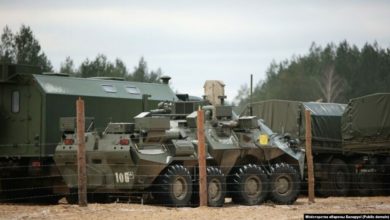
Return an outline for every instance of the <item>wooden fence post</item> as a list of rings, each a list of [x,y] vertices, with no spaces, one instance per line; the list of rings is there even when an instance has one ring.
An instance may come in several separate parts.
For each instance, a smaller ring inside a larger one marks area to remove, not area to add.
[[[204,111],[199,109],[197,112],[197,128],[198,146],[198,150],[199,182],[199,192],[200,206],[207,206],[207,183],[206,162],[206,151],[205,147],[204,126]]]
[[[79,207],[83,207],[87,206],[87,192],[86,183],[87,179],[86,174],[86,166],[85,143],[85,120],[84,105],[84,101],[79,97],[80,98],[76,101],[77,123],[77,133],[78,149],[77,153],[78,163],[78,191]]]
[[[306,152],[308,179],[308,195],[309,203],[313,203],[315,202],[314,183],[315,185],[314,178],[314,169],[313,165],[312,148],[312,139],[311,118],[311,114],[309,110],[305,110],[305,118],[306,124],[305,128],[306,132]]]

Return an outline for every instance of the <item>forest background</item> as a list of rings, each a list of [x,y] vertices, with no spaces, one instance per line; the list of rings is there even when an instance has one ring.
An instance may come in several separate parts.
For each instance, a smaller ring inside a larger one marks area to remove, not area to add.
[[[349,99],[373,93],[390,92],[390,48],[381,48],[376,42],[370,43],[368,42],[361,48],[344,41],[337,43],[331,42],[326,45],[317,45],[314,41],[306,54],[295,55],[281,62],[271,62],[266,71],[266,78],[255,83],[252,97],[253,101],[258,101],[270,99],[278,99],[304,101],[313,101],[346,103]],[[66,57],[61,64],[59,72],[78,77],[120,77],[130,81],[151,82],[159,82],[159,77],[164,74],[161,69],[149,70],[146,60],[142,57],[133,69],[128,68],[121,59],[117,58],[113,61],[108,60],[106,55],[98,53],[94,59],[86,58],[80,65],[76,67],[71,57]],[[34,65],[39,65],[44,72],[54,72],[53,67],[49,59],[44,52],[29,26],[23,25],[15,34],[7,25],[2,31],[0,47],[0,62]],[[232,104],[242,106],[249,102],[249,84],[243,84],[239,90]]]

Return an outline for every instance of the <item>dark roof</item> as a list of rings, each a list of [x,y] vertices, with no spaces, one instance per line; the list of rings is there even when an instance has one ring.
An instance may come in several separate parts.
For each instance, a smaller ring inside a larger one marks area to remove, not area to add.
[[[137,99],[142,99],[142,94],[146,94],[151,95],[150,100],[170,100],[174,101],[178,99],[169,86],[165,84],[135,82],[127,81],[109,80],[85,78],[55,76],[47,75],[33,75],[33,77],[46,94],[75,95],[83,96],[104,97],[126,98]]]

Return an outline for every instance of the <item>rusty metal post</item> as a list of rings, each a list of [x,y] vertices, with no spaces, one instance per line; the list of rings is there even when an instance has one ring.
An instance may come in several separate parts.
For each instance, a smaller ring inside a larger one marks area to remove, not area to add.
[[[78,163],[78,191],[79,207],[83,207],[87,206],[87,192],[86,183],[87,179],[86,174],[86,166],[85,143],[85,133],[84,135],[85,127],[85,120],[84,105],[84,101],[83,101],[80,96],[79,98],[76,102],[77,122],[77,133],[78,149],[77,153]]]
[[[311,114],[309,110],[305,110],[306,131],[306,154],[308,174],[308,195],[309,203],[313,203],[315,202],[314,183],[315,185],[314,178],[313,158],[312,156],[312,138],[311,119]]]
[[[206,151],[205,147],[204,126],[204,111],[199,109],[197,112],[197,126],[198,148],[198,153],[199,175],[199,188],[200,206],[207,206],[207,183],[206,162]]]

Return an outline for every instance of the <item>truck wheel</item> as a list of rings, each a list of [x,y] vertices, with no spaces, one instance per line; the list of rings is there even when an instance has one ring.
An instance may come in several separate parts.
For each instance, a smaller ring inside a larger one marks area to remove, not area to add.
[[[188,205],[191,198],[192,188],[192,183],[190,174],[188,170],[184,166],[180,165],[171,165],[158,178],[156,186],[155,195],[162,203],[173,206],[180,207]]]
[[[207,182],[208,202],[208,206],[215,207],[219,207],[223,206],[225,200],[226,190],[226,180],[220,169],[215,167],[208,167],[207,170]]]
[[[367,196],[372,194],[374,189],[375,180],[374,175],[373,173],[361,172],[356,170],[355,166],[363,163],[362,160],[353,160],[350,166],[350,170],[352,171],[351,178],[351,189],[352,195],[361,196]]]
[[[352,184],[351,188],[353,195],[364,196],[368,196],[372,194],[373,186],[373,180],[374,182],[373,174],[367,173],[359,173],[361,172],[352,174]]]
[[[284,163],[278,163],[271,166],[270,182],[271,188],[270,196],[270,200],[278,204],[291,204],[296,201],[300,191],[300,177],[298,173],[295,168],[288,164]]]
[[[252,164],[248,164],[241,167],[235,172],[234,172],[230,182],[231,184],[231,194],[233,202],[246,205],[256,205],[262,203],[266,199],[268,192],[268,180],[267,176],[263,170],[259,166]]]
[[[316,179],[315,184],[315,194],[316,196],[326,198],[330,196],[330,189],[329,185],[328,180],[326,180]]]
[[[350,176],[348,167],[346,163],[342,160],[335,158],[337,159],[333,159],[330,165],[329,172],[328,177],[329,175],[329,182],[331,190],[336,196],[346,196],[348,193],[350,189]]]

